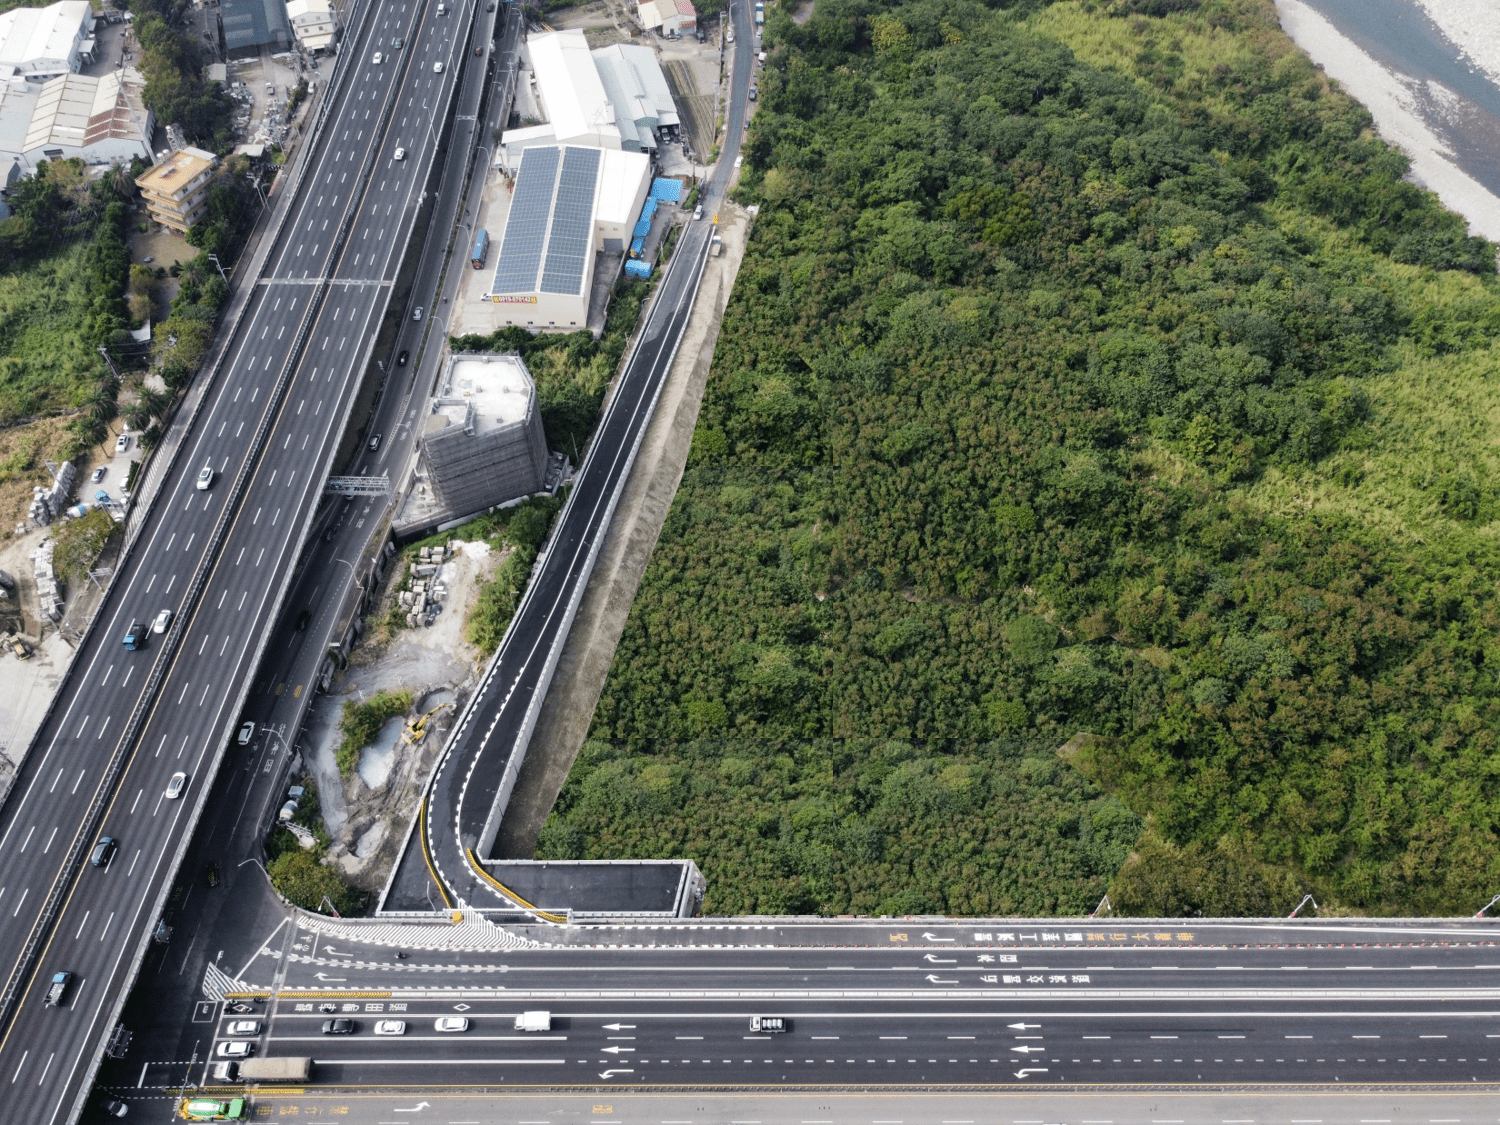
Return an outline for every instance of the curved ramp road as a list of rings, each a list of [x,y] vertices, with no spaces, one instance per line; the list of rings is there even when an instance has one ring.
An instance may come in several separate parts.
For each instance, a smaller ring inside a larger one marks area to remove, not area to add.
[[[603,538],[686,325],[706,259],[714,225],[705,220],[687,225],[655,294],[635,349],[631,354],[524,597],[484,679],[445,748],[427,793],[426,813],[410,836],[381,901],[381,912],[427,911],[462,902],[483,907],[506,907],[510,901],[477,871],[470,853],[482,858],[489,854],[561,650]],[[706,217],[715,211],[732,176],[746,119],[754,40],[747,4],[738,0],[729,7],[736,32],[735,57],[725,144],[712,176],[705,182],[701,198]]]
[[[357,19],[323,131],[197,422],[100,611],[0,816],[0,948],[10,986],[9,1022],[0,1045],[0,1098],[6,1120],[46,1123],[65,1120],[74,1112],[146,943],[146,930],[168,898],[179,906],[201,879],[171,880],[242,701],[368,358],[435,153],[437,133],[460,66],[470,14],[431,15],[436,0],[383,0]],[[170,628],[131,652],[121,642],[132,620],[150,624],[164,608],[174,614]],[[63,1006],[44,1006],[46,983],[61,970],[75,975]],[[86,857],[98,835],[119,841],[108,867],[92,867]],[[173,988],[191,987],[166,959],[152,969]],[[217,474],[211,488],[200,491],[194,481],[205,464]],[[185,774],[181,797],[166,796],[172,777]],[[407,149],[404,162],[390,158],[397,145]]]

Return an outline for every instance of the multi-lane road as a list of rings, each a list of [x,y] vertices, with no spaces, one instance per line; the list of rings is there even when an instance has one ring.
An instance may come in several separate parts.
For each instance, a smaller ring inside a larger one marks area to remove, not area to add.
[[[0,1060],[8,1116],[38,1122],[66,1119],[86,1084],[155,915],[173,890],[171,878],[248,686],[372,347],[436,151],[437,135],[466,46],[469,14],[434,17],[435,0],[383,0],[356,16],[323,131],[277,228],[274,248],[190,434],[122,568],[0,815],[0,949],[14,992]],[[121,643],[132,621],[152,624],[164,610],[171,619],[133,652]],[[43,1004],[47,983],[57,971],[74,974],[66,999],[58,1008]],[[115,838],[119,848],[106,868],[89,866],[86,854],[100,835]],[[184,774],[181,796],[167,797],[172,778]],[[204,467],[214,475],[207,489],[196,486]]]
[[[612,515],[690,315],[713,232],[710,222],[689,223],[655,292],[640,333],[524,597],[490,667],[444,749],[426,797],[427,814],[410,837],[380,904],[384,912],[433,910],[459,901],[500,908],[510,902],[476,870],[471,854],[488,858],[554,669]],[[705,213],[712,215],[732,178],[746,118],[755,42],[747,3],[729,5],[737,36],[723,150],[700,196]]]
[[[978,1087],[1314,1084],[1474,1085],[1500,1078],[1500,935],[1486,925],[1133,923],[1050,920],[760,923],[747,921],[528,932],[533,944],[502,950],[422,947],[443,940],[442,928],[349,927],[267,933],[262,955],[242,974],[248,982],[280,980],[272,1000],[256,1005],[259,1053],[311,1056],[318,1086],[524,1089],[532,1087],[861,1088],[949,1089]],[[548,1010],[554,1023],[547,1033],[517,1032],[514,1017],[525,1010]],[[751,1030],[751,1016],[782,1016],[790,1030],[772,1036]],[[335,1015],[355,1020],[354,1035],[325,1036],[320,1024]],[[457,1015],[470,1020],[464,1033],[438,1032],[434,1021]],[[376,1020],[405,1021],[401,1035],[374,1035]],[[224,1012],[213,1037],[217,1043],[230,1039]]]

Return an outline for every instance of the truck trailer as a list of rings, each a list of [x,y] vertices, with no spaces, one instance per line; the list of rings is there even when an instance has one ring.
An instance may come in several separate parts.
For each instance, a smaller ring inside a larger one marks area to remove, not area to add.
[[[285,1081],[304,1082],[308,1080],[312,1059],[305,1057],[254,1057],[241,1060],[239,1070],[239,1080],[245,1082]]]
[[[476,271],[484,267],[489,239],[487,230],[482,229],[477,232],[471,254],[471,265]]]

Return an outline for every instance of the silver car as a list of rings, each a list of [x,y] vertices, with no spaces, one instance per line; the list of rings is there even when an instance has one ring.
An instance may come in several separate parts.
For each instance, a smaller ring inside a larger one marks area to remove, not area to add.
[[[165,791],[165,799],[178,799],[186,786],[187,775],[180,771],[173,774]]]

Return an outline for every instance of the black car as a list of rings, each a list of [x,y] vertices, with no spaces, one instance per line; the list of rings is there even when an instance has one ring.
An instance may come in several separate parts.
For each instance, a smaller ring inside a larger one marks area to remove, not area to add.
[[[353,1020],[345,1018],[336,1018],[324,1022],[322,1026],[322,1033],[328,1035],[342,1035],[353,1034],[357,1028]]]
[[[91,860],[92,865],[96,867],[107,867],[117,848],[117,843],[112,837],[103,837],[98,842],[92,853]]]
[[[399,366],[404,366],[407,364],[409,356],[409,351],[404,350],[399,353],[397,362]]]

